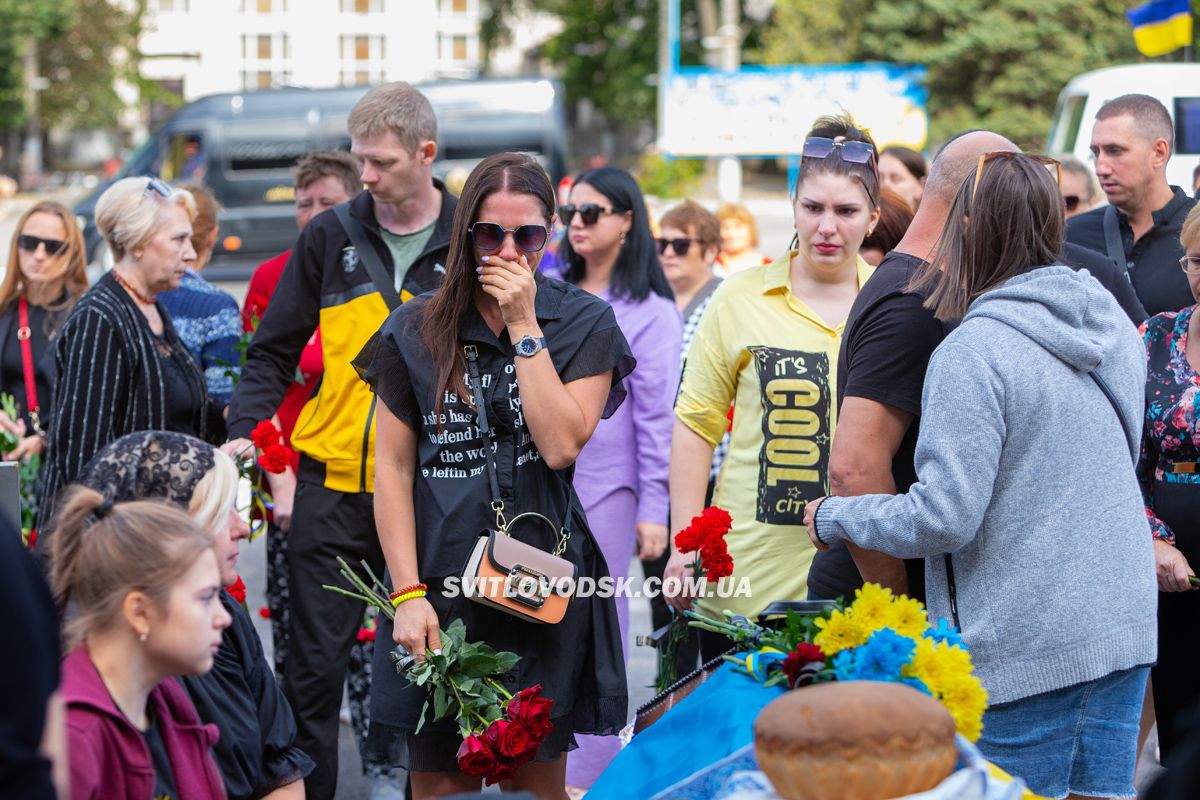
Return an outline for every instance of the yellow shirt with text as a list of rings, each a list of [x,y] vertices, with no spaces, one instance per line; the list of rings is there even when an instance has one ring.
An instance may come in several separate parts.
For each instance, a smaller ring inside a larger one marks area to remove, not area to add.
[[[789,271],[792,252],[768,265],[730,275],[715,292],[691,342],[676,403],[676,417],[714,447],[728,427],[728,408],[735,405],[729,451],[717,481],[713,503],[730,512],[734,524],[726,539],[734,565],[732,588],[748,577],[751,596],[709,597],[699,602],[701,612],[718,616],[724,608],[752,618],[772,600],[806,600],[808,571],[815,551],[802,524],[806,502],[827,494],[829,453],[836,420],[836,373],[844,319],[831,326],[790,290]],[[860,258],[857,263],[859,288],[870,277],[874,269]]]

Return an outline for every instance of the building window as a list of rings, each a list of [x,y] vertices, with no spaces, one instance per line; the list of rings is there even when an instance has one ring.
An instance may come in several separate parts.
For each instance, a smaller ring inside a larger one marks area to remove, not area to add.
[[[373,13],[382,13],[384,10],[384,0],[341,0],[341,12],[346,13],[366,14]]]
[[[449,8],[450,13],[458,15],[463,15],[468,13],[469,0],[449,0],[443,4],[444,6]]]
[[[451,58],[455,61],[467,61],[468,40],[466,35],[454,35],[452,38],[452,53]]]
[[[289,66],[290,58],[289,40],[286,34],[244,34],[242,38],[243,82],[243,89],[257,89],[286,84],[290,78]]]
[[[361,85],[384,82],[385,41],[383,36],[361,35],[342,35],[340,39],[341,81],[342,85]]]
[[[241,5],[241,9],[242,13],[256,13],[262,15],[268,15],[276,13],[287,13],[287,0],[242,0]]]

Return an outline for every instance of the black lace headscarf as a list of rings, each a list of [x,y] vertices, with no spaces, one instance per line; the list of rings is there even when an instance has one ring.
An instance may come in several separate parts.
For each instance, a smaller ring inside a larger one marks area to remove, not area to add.
[[[197,485],[215,467],[217,450],[210,444],[189,435],[164,431],[142,431],[126,435],[102,448],[86,466],[76,482],[99,492],[113,502],[154,499],[166,500],[187,510]]]

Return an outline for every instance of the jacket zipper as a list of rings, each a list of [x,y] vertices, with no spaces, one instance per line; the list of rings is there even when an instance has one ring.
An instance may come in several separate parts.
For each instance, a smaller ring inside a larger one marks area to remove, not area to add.
[[[360,492],[365,494],[367,491],[366,481],[370,433],[374,415],[377,400],[377,396],[372,394],[371,401],[366,422],[364,429],[362,447],[361,465]]]
[[[962,631],[957,604],[957,596],[955,579],[951,555],[948,553],[944,555],[944,560],[947,579],[947,587],[951,612],[954,626],[961,632]]]

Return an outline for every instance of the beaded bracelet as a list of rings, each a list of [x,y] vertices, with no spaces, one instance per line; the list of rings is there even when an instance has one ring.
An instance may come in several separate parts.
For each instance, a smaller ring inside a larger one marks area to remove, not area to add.
[[[394,608],[398,608],[400,604],[408,600],[426,597],[426,590],[417,590],[398,595],[390,599]]]
[[[418,583],[401,588],[394,591],[388,596],[391,600],[401,595],[420,590],[421,591],[428,591],[428,587],[423,583]]]

